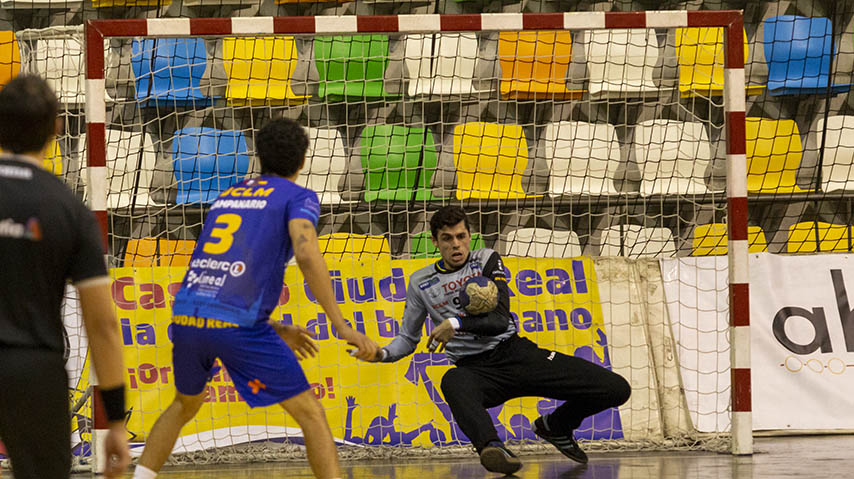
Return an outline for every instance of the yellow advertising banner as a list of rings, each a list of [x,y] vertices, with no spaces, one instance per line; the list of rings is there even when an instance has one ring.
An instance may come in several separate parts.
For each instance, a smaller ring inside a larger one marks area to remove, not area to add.
[[[395,363],[363,364],[348,356],[346,343],[336,338],[336,332],[306,286],[298,267],[287,268],[284,288],[272,319],[304,326],[315,333],[320,354],[301,363],[316,396],[325,407],[333,435],[342,443],[373,445],[442,445],[468,441],[456,426],[438,388],[443,374],[451,365],[443,353],[429,353],[423,340],[413,355]],[[588,258],[560,259],[505,258],[512,310],[520,332],[543,347],[581,357],[611,369],[593,262]],[[157,267],[149,268],[117,268],[112,270],[112,293],[121,327],[127,376],[129,416],[127,426],[132,442],[143,442],[153,423],[174,397],[170,333],[172,301],[182,281],[186,268]],[[396,335],[403,313],[408,279],[413,272],[433,261],[423,260],[328,261],[337,300],[350,324],[384,346]],[[302,439],[297,423],[276,406],[251,410],[235,390],[224,367],[209,382],[206,405],[184,429],[177,449],[186,451],[266,439]],[[557,401],[526,397],[491,410],[502,439],[536,439],[530,429],[534,418],[559,406]],[[622,438],[618,410],[612,409],[588,419],[577,432],[582,438]],[[427,321],[424,330],[425,339],[432,327]]]

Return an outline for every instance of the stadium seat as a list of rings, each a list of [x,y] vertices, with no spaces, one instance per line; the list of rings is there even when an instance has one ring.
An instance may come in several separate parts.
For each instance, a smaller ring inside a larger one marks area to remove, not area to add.
[[[28,9],[35,10],[56,8],[56,4],[55,0],[0,0],[0,8],[5,9],[27,10]],[[62,3],[63,8],[69,8],[78,7],[84,2],[81,0],[71,0]]]
[[[158,266],[159,262],[157,258],[157,238],[152,238],[148,237],[146,238],[129,240],[126,248],[124,260],[124,266],[129,267],[147,267]]]
[[[301,171],[297,183],[316,192],[321,204],[339,204],[344,202],[339,191],[339,183],[347,170],[347,156],[345,151],[344,140],[337,129],[326,129],[308,128],[309,141],[309,151],[307,155],[305,167]]]
[[[171,240],[160,238],[145,237],[147,238],[129,240],[125,254],[124,267],[147,267],[162,266],[185,267],[189,266],[190,259],[196,244],[194,240]]]
[[[211,99],[202,94],[200,83],[207,68],[207,58],[205,42],[202,38],[163,38],[155,39],[133,40],[131,64],[136,81],[136,100],[146,106],[187,106],[204,107],[211,105]]]
[[[150,196],[152,181],[152,175],[155,169],[156,154],[151,136],[141,131],[130,131],[115,129],[107,129],[105,133],[107,153],[108,192],[107,201],[108,209],[125,208],[135,205],[141,207],[152,206],[156,204]]]
[[[588,88],[591,96],[633,96],[660,95],[660,89],[653,81],[653,72],[659,57],[659,49],[654,31],[643,29],[614,29],[612,30],[595,30],[587,33],[586,49],[587,69],[589,80]]]
[[[727,225],[722,223],[715,223],[696,226],[693,233],[692,247],[692,256],[705,256],[726,255],[728,250]],[[767,241],[764,231],[758,226],[748,226],[748,249],[749,253],[761,253],[767,251]]]
[[[248,171],[249,161],[246,142],[243,133],[239,131],[194,127],[176,131],[173,141],[173,156],[174,172],[178,183],[177,202],[181,204],[212,203],[222,191],[243,180]]]
[[[47,152],[43,161],[44,168],[48,171],[59,177],[62,177],[63,169],[62,153],[60,147],[59,142],[54,138],[46,151]]]
[[[426,34],[408,35],[405,42],[404,53],[406,72],[408,83],[408,95],[412,97],[424,95],[464,95],[473,93],[473,82],[475,70],[475,62],[478,56],[478,45],[475,33],[462,33],[458,34]]]
[[[320,79],[318,95],[321,99],[329,97],[334,101],[344,98],[380,99],[392,96],[385,91],[383,83],[384,74],[388,64],[389,48],[388,37],[381,35],[356,35],[351,36],[317,37],[314,41],[315,60]]]
[[[600,256],[623,256],[631,258],[650,257],[674,257],[676,253],[676,246],[673,235],[670,229],[661,227],[648,228],[637,225],[620,225],[607,228],[602,232]]]
[[[98,8],[121,7],[156,7],[167,6],[171,4],[171,0],[92,0],[93,7]]]
[[[437,247],[433,244],[431,232],[425,231],[410,237],[411,256],[413,259],[432,258],[440,257],[441,255]],[[471,237],[470,250],[485,248],[485,243],[480,233],[472,233]]]
[[[506,256],[565,258],[577,257],[583,255],[579,239],[576,233],[569,231],[562,231],[539,228],[521,228],[508,233],[506,243]]]
[[[83,63],[83,53],[81,41],[76,37],[71,36],[67,37],[41,39],[36,42],[32,67],[41,77],[46,79],[48,83],[57,95],[60,103],[71,106],[75,105],[79,106],[85,104],[85,81]]]
[[[852,238],[852,227],[848,225],[833,224],[822,222],[808,222],[795,223],[790,227],[787,245],[787,252],[792,253],[835,252],[848,252],[853,249],[848,245],[854,245],[854,238]]]
[[[791,95],[822,94],[828,91],[830,65],[834,47],[832,25],[829,19],[785,15],[768,18],[764,23],[764,49],[769,72],[767,86],[771,95]],[[834,84],[829,87],[832,94],[850,91],[850,84]]]
[[[797,186],[796,179],[803,153],[800,134],[796,123],[792,120],[773,120],[765,118],[747,117],[746,122],[746,146],[748,173],[747,180],[748,193],[803,193],[807,191]]]
[[[580,98],[583,92],[568,90],[566,86],[568,69],[571,62],[571,36],[569,31],[532,31],[527,32],[503,32],[499,33],[498,53],[501,70],[500,93],[505,97],[528,99],[538,98],[555,99]]]
[[[19,47],[15,33],[11,31],[0,31],[0,89],[19,73],[21,64]]]
[[[318,238],[319,242],[320,250],[325,256],[340,260],[344,258],[352,258],[358,260],[364,260],[384,258],[390,258],[390,251],[389,244],[385,236],[376,236],[342,233],[335,233],[328,235],[323,235]]]
[[[549,193],[556,196],[577,194],[594,195],[616,194],[618,191],[614,183],[614,176],[620,161],[620,147],[614,126],[606,123],[592,123],[573,121],[562,121],[547,124],[545,130],[545,154],[550,170]]]
[[[182,6],[188,7],[211,6],[240,6],[247,7],[260,4],[260,0],[182,0]]]
[[[837,191],[854,191],[854,136],[850,132],[854,131],[854,116],[828,116],[826,131],[824,118],[820,116],[814,123],[812,131],[817,132],[817,149],[822,145],[822,134],[826,134],[824,140],[824,152],[822,162],[822,188],[824,192]]]
[[[159,239],[160,255],[160,266],[178,266],[189,267],[191,257],[197,243],[192,240],[175,240]]]
[[[296,104],[305,102],[305,97],[296,95],[292,89],[290,83],[297,61],[297,54],[293,37],[258,37],[232,38],[223,39],[223,61],[227,80],[226,99],[238,104]]]
[[[523,192],[522,179],[528,164],[529,158],[527,142],[522,127],[514,125],[474,122],[455,126],[453,136],[453,160],[456,168],[457,180],[457,199],[492,199],[496,200],[519,199],[533,197]]]
[[[634,156],[642,173],[641,194],[646,195],[662,194],[666,195],[689,194],[702,194],[708,191],[705,182],[705,172],[711,160],[711,143],[703,124],[698,122],[684,122],[660,119],[642,122],[635,127],[634,140]]]
[[[371,125],[362,130],[360,143],[361,163],[366,179],[365,201],[371,202],[376,200],[399,201],[427,201],[437,199],[430,189],[431,179],[437,168],[438,158],[433,134],[429,129],[409,127],[397,125]]]
[[[679,88],[682,97],[698,96],[702,97],[717,96],[723,96],[724,74],[724,48],[723,41],[724,29],[720,27],[699,27],[695,28],[680,28],[676,30],[676,46],[679,63]],[[756,95],[762,92],[764,86],[755,85],[746,88],[746,95]],[[744,56],[746,62],[749,57],[747,36],[745,31],[744,36]]]
[[[275,4],[281,4],[314,3],[329,3],[329,0],[275,0]],[[345,3],[354,1],[356,0],[334,0],[340,3]]]

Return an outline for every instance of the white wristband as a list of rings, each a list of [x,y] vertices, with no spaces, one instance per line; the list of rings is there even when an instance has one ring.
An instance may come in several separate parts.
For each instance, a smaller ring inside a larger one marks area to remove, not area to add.
[[[452,318],[447,318],[448,322],[449,320],[452,326],[455,331],[460,329],[461,326],[459,318],[455,317],[450,317]]]
[[[381,356],[380,361],[384,361],[388,356],[389,353],[388,352],[385,348],[381,348],[382,354],[382,358]]]

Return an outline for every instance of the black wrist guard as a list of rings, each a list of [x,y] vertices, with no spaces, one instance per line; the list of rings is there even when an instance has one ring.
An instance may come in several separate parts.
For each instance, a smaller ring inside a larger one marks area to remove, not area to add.
[[[123,420],[126,414],[125,403],[125,385],[120,385],[120,386],[108,389],[100,389],[100,391],[107,419],[110,422]]]

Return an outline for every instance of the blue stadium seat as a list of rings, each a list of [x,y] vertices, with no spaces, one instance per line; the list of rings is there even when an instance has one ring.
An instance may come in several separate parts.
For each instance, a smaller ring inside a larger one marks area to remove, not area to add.
[[[829,80],[829,73],[833,45],[832,24],[828,18],[813,18],[788,15],[767,18],[764,27],[764,49],[769,71],[768,90],[771,96],[826,93]],[[847,92],[850,88],[850,84],[832,84],[830,90],[833,94]]]
[[[174,173],[178,183],[177,203],[212,203],[220,193],[229,187],[243,180],[249,170],[249,159],[245,137],[241,131],[221,130],[204,128],[187,128],[176,131],[173,143],[173,159]]]
[[[205,97],[200,88],[200,82],[207,68],[207,57],[204,39],[170,38],[156,39],[133,40],[131,62],[135,78],[136,92],[136,100],[144,106],[187,106],[204,107],[211,105],[211,98]]]

